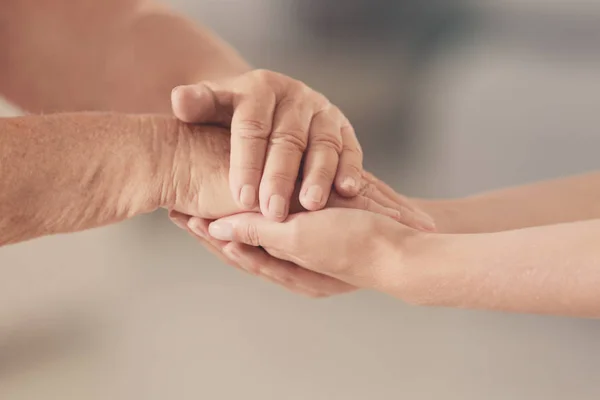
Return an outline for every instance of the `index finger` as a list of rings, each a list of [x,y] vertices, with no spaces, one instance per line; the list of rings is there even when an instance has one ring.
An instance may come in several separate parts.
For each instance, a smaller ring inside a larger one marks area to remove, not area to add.
[[[276,99],[272,92],[263,91],[256,93],[239,95],[239,103],[235,105],[231,126],[232,136],[231,140],[230,169],[229,176],[230,188],[234,197],[245,210],[251,210],[256,206],[258,189],[264,166],[271,130]]]

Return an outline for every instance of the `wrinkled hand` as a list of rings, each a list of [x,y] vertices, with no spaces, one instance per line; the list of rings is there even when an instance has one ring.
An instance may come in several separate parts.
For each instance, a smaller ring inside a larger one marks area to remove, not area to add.
[[[283,260],[272,256],[263,249],[243,244],[228,244],[228,241],[219,240],[208,233],[208,227],[211,221],[207,219],[189,217],[180,213],[171,213],[171,218],[176,224],[194,235],[225,263],[259,276],[282,286],[294,292],[314,297],[324,297],[348,292],[358,289],[354,285],[340,280],[334,275],[328,275],[324,272],[344,263],[340,258],[329,264],[320,264],[321,270],[314,268],[303,268],[285,258]],[[363,178],[364,186],[363,190],[366,194],[375,198],[383,204],[406,215],[421,214],[407,198],[398,194],[386,184],[369,174],[365,173]],[[321,237],[323,233],[331,233],[330,229],[336,230],[334,234],[343,236],[354,229],[359,228],[354,224],[363,222],[340,218],[333,227],[329,220],[317,220],[317,224],[312,228],[319,234],[314,238]],[[353,251],[364,251],[365,244],[372,241],[368,236],[362,244],[362,235]],[[426,227],[415,223],[411,225],[420,230],[432,230],[433,225]],[[329,246],[331,238],[327,238],[314,250]],[[398,229],[409,230],[404,225],[395,223],[388,218],[383,219],[387,222],[392,221]],[[367,215],[374,218],[375,214],[368,213]],[[353,253],[344,253],[343,258]],[[304,234],[313,235],[312,231]],[[302,219],[307,218],[302,214]]]
[[[171,95],[174,114],[184,122],[217,124],[232,128],[229,183],[234,198],[241,210],[253,210],[258,203],[263,214],[274,220],[282,221],[288,216],[293,194],[300,173],[302,182],[299,192],[300,202],[305,209],[316,210],[325,207],[333,186],[341,196],[350,197],[357,195],[361,191],[362,151],[352,126],[342,112],[321,94],[311,89],[301,82],[281,74],[264,70],[255,70],[237,77],[219,81],[203,82],[193,85],[176,87]]]
[[[172,172],[165,190],[167,198],[163,203],[166,208],[184,214],[209,219],[215,219],[245,211],[233,199],[229,190],[229,134],[222,128],[189,125],[179,123],[173,136],[174,148]],[[376,184],[377,180],[366,172],[359,182],[359,194],[351,198],[342,197],[333,191],[327,203],[327,207],[356,208],[374,212],[388,216],[400,222],[420,229],[434,230],[433,223],[427,215],[417,210],[403,197],[396,195],[395,201],[384,193],[392,189]],[[297,201],[292,207],[292,213],[305,210]],[[258,206],[252,211],[259,212]]]

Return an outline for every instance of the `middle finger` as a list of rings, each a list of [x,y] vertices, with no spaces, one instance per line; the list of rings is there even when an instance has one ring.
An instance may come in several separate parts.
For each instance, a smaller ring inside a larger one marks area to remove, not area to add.
[[[262,214],[276,221],[283,221],[288,215],[290,201],[298,175],[301,162],[308,140],[308,132],[313,112],[312,106],[303,102],[298,102],[291,100],[285,100],[280,102],[275,113],[272,131],[262,178],[259,191],[260,207]]]

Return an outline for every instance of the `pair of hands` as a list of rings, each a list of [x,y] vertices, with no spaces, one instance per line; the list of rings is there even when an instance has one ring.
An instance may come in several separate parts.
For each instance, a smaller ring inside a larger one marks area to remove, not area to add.
[[[208,82],[175,88],[172,95],[173,112],[180,120],[190,123],[211,123],[231,127],[230,158],[228,180],[226,176],[226,160],[216,160],[210,191],[200,187],[199,193],[209,193],[197,200],[201,210],[192,211],[175,203],[169,216],[179,226],[189,231],[227,263],[264,277],[297,292],[319,297],[351,291],[358,287],[378,287],[384,259],[389,263],[391,252],[395,251],[390,238],[409,236],[416,231],[406,226],[425,231],[434,231],[433,221],[405,198],[371,175],[362,170],[362,153],[354,132],[346,117],[323,96],[295,80],[269,71],[254,71],[239,77],[221,82]],[[212,156],[226,156],[228,144],[222,134],[215,136],[211,147],[221,149]],[[223,194],[223,181],[228,181],[232,196],[228,202]],[[305,210],[316,211],[326,206],[335,208],[316,212],[295,214],[286,220],[288,214]],[[243,212],[252,211],[214,222],[210,225],[212,219]],[[182,192],[177,198],[186,198]]]

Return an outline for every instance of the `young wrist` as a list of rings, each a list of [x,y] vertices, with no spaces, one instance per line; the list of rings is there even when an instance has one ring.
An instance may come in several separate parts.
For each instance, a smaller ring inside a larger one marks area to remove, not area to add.
[[[447,304],[455,289],[462,266],[458,261],[460,258],[453,252],[454,242],[463,235],[432,233],[417,231],[412,231],[409,235],[403,234],[396,237],[395,242],[391,247],[388,264],[386,265],[384,279],[381,283],[381,290],[408,303],[418,305],[443,305]]]

